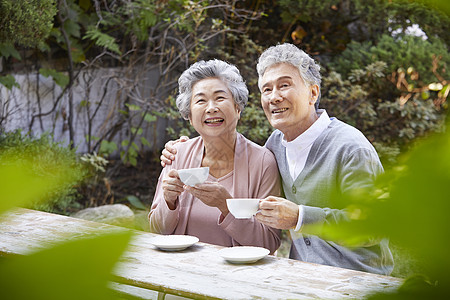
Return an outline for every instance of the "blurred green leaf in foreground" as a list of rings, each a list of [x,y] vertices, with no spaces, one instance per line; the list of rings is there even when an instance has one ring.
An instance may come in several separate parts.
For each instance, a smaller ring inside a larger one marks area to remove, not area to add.
[[[53,299],[58,300],[62,299],[69,300],[89,300],[115,299],[113,293],[107,286],[109,281],[113,279],[111,273],[115,264],[126,247],[130,238],[130,232],[123,231],[118,233],[109,233],[94,237],[65,242],[53,247],[28,255],[3,258],[0,262],[0,288],[5,299],[25,299],[48,300]]]
[[[90,299],[97,300],[118,298],[106,285],[113,279],[111,273],[115,264],[128,244],[131,234],[129,230],[122,229],[113,233],[109,231],[96,232],[94,236],[87,236],[83,239],[61,241],[58,245],[23,256],[7,255],[3,258],[0,252],[0,287],[2,299],[63,299],[67,300]],[[0,220],[5,216],[1,213],[18,206],[26,206],[38,200],[44,202],[46,197],[50,192],[78,179],[79,172],[74,171],[77,167],[70,163],[39,163],[39,172],[36,172],[36,163],[33,158],[17,155],[2,155],[0,161]]]
[[[16,206],[22,206],[37,201],[45,201],[44,196],[67,181],[71,181],[71,174],[67,166],[59,165],[53,165],[45,167],[47,174],[43,176],[39,175],[32,171],[35,165],[33,164],[31,159],[24,157],[19,160],[2,157],[0,164],[0,212],[4,211]]]
[[[306,229],[310,233],[319,234],[328,239],[339,241],[351,246],[369,238],[389,237],[390,241],[410,251],[423,267],[420,274],[415,275],[406,280],[402,288],[394,295],[377,296],[398,299],[416,299],[440,297],[450,294],[450,258],[449,254],[450,242],[450,170],[450,131],[435,135],[418,143],[412,151],[404,155],[401,163],[378,178],[375,190],[367,191],[357,191],[346,199],[336,195],[336,205],[348,209],[350,221],[322,227],[311,227]],[[403,263],[397,260],[396,264]]]

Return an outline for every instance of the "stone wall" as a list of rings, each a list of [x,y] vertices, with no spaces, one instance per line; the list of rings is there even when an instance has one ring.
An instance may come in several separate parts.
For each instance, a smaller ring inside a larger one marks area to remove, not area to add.
[[[95,151],[96,138],[106,136],[107,141],[113,141],[120,145],[122,141],[129,138],[131,127],[137,127],[142,111],[129,111],[128,117],[123,113],[126,109],[125,102],[151,110],[160,108],[171,89],[161,90],[157,87],[159,76],[157,71],[148,71],[137,84],[133,83],[128,84],[122,70],[113,68],[83,70],[79,73],[72,89],[63,93],[63,89],[50,77],[45,77],[38,73],[18,74],[13,75],[20,86],[9,90],[0,84],[0,126],[8,131],[20,128],[25,132],[31,131],[35,136],[47,132],[53,134],[55,140],[68,144],[70,140],[69,125],[71,114],[72,120],[73,135],[72,139],[78,152],[82,153]],[[159,151],[168,138],[165,130],[168,125],[168,119],[158,117],[157,121],[152,123],[142,122],[143,131],[142,135],[151,143],[150,150]],[[93,137],[90,143],[85,138],[89,135]],[[118,130],[111,139],[112,130]],[[137,144],[141,145],[138,138]],[[124,121],[120,126],[116,125]],[[69,104],[72,103],[72,109]]]

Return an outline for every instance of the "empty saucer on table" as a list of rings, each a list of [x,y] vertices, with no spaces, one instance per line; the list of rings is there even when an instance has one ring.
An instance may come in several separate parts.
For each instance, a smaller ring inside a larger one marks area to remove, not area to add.
[[[243,246],[232,247],[226,248],[219,250],[219,254],[227,261],[233,263],[252,263],[257,261],[267,256],[270,252],[269,250],[261,247]]]
[[[162,250],[169,251],[178,251],[183,250],[191,246],[199,241],[198,237],[186,235],[160,235],[152,238],[151,243],[158,248]]]

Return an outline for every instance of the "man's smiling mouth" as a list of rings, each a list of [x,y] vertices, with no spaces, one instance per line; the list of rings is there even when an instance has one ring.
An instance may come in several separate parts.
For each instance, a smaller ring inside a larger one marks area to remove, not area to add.
[[[281,113],[288,110],[288,108],[280,108],[278,109],[272,110],[273,115],[274,114]]]

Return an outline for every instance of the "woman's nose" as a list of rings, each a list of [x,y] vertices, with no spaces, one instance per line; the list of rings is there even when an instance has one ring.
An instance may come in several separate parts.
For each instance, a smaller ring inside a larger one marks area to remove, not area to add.
[[[208,104],[206,112],[209,113],[216,112],[218,111],[218,107],[217,106],[214,102],[212,102],[208,103]]]

